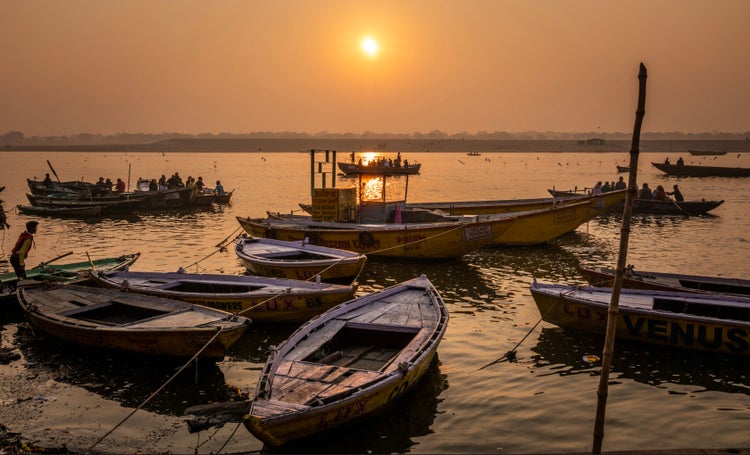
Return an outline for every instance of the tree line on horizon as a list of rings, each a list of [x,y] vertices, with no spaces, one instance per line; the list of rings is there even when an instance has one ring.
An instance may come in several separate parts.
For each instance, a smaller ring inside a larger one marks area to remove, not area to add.
[[[606,140],[630,140],[633,134],[618,132],[607,133],[599,132],[580,132],[572,133],[547,131],[543,132],[534,131],[513,133],[501,131],[490,132],[480,131],[475,133],[463,132],[450,134],[437,129],[428,133],[415,132],[409,133],[379,133],[368,131],[361,133],[333,133],[324,131],[312,134],[293,132],[213,133],[190,134],[178,133],[120,133],[107,135],[103,134],[83,133],[69,135],[33,136],[26,137],[22,131],[11,131],[0,135],[0,144],[9,145],[101,145],[124,144],[145,144],[174,139],[309,139],[313,138],[328,139],[382,139],[405,140],[580,140],[594,138],[600,138]],[[648,140],[748,140],[750,132],[734,133],[713,131],[700,133],[666,132],[641,132],[641,139]]]

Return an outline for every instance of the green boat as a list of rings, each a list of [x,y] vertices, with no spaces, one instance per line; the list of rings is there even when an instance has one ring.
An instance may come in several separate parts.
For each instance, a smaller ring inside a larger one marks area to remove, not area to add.
[[[68,283],[82,283],[91,279],[90,274],[84,273],[90,270],[105,271],[116,271],[125,269],[139,259],[140,253],[129,254],[113,257],[80,262],[59,264],[54,262],[72,254],[72,251],[40,264],[36,267],[26,270],[27,280],[52,281]],[[18,282],[17,275],[13,271],[0,274],[0,301],[14,297]]]

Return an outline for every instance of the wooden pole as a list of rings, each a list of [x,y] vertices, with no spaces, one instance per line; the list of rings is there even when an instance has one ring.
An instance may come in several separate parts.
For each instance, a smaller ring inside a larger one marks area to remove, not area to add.
[[[609,373],[613,357],[616,328],[619,315],[619,300],[627,259],[627,255],[630,227],[630,220],[633,204],[637,194],[637,169],[639,150],[640,131],[645,111],[646,86],[647,72],[645,66],[641,63],[638,77],[639,81],[639,91],[637,108],[630,153],[630,168],[628,188],[623,215],[618,261],[612,290],[612,294],[607,316],[607,322],[600,377],[597,393],[597,404],[592,453],[600,454],[603,440],[606,405],[608,394]]]

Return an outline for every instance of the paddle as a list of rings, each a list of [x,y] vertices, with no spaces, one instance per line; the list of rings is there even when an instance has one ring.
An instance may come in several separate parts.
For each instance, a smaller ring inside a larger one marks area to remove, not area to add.
[[[47,163],[49,167],[55,176],[58,180],[58,182],[61,182],[61,180],[57,174],[55,170],[51,164],[49,160],[47,160]]]
[[[86,251],[86,255],[88,259],[91,266],[91,269],[92,271],[96,269],[96,268],[93,261],[92,260],[88,252],[89,251]]]
[[[53,258],[50,260],[40,263],[38,267],[36,268],[41,268],[46,265],[53,262],[73,254],[73,251],[71,251]]]

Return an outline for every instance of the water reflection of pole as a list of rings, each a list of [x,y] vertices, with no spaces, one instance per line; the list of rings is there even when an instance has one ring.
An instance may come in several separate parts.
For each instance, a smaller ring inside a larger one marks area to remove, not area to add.
[[[645,104],[647,72],[645,66],[641,63],[638,77],[639,81],[639,91],[637,108],[630,153],[630,168],[628,188],[622,221],[620,245],[617,266],[612,291],[611,301],[608,310],[606,332],[602,358],[601,372],[597,394],[597,404],[592,453],[600,454],[604,433],[604,426],[609,376],[613,355],[616,329],[619,311],[619,300],[627,259],[627,253],[630,228],[630,219],[633,205],[637,192],[637,168],[639,152],[639,145],[641,125],[645,114]]]

